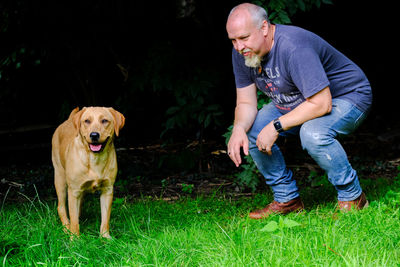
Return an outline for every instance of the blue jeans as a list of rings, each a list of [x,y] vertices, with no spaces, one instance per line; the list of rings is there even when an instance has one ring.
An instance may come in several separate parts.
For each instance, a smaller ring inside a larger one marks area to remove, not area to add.
[[[334,186],[338,193],[338,200],[343,201],[349,201],[358,198],[362,192],[356,171],[351,166],[348,160],[346,153],[340,143],[338,142],[337,137],[347,135],[353,132],[360,124],[366,116],[366,112],[362,112],[355,106],[347,101],[338,99],[333,99],[332,104],[332,112],[326,115],[306,122],[302,125],[291,129],[280,134],[281,135],[299,135],[303,149],[307,151],[308,153],[327,174],[329,180]],[[259,110],[252,127],[248,132],[250,153],[257,167],[274,193],[274,200],[280,202],[286,202],[299,197],[298,189],[292,171],[287,168],[284,158],[278,146],[275,143],[272,148],[272,155],[270,156],[265,153],[259,151],[256,142],[259,132],[272,120],[282,115],[274,105],[271,103]]]

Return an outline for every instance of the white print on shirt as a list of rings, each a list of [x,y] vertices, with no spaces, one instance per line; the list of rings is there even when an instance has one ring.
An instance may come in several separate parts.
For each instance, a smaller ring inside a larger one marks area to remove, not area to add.
[[[272,79],[279,78],[280,76],[279,67],[271,68],[266,67],[265,70],[266,73],[269,78]]]
[[[260,69],[256,70],[255,76],[256,78],[256,84],[258,88],[262,91],[274,102],[276,107],[281,110],[287,112],[293,109],[302,102],[304,101],[304,97],[302,95],[299,91],[294,91],[286,93],[279,92],[279,85],[281,84],[280,79],[281,75],[279,69],[279,67],[275,67],[271,68],[266,67],[263,72],[260,67]]]

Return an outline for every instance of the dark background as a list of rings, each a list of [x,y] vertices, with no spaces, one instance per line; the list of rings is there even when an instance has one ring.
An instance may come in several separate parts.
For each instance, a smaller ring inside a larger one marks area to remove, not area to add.
[[[235,88],[231,64],[231,44],[225,32],[225,22],[230,9],[241,1],[215,1],[207,0],[187,1],[189,5],[183,6],[180,1],[32,1],[4,0],[0,5],[2,16],[0,56],[2,60],[8,56],[11,61],[1,66],[0,93],[0,148],[2,160],[8,163],[37,160],[50,163],[51,136],[56,126],[68,117],[69,112],[77,106],[112,106],[126,116],[126,125],[118,142],[122,146],[127,147],[159,141],[167,120],[166,110],[175,104],[185,86],[208,86],[207,94],[204,98],[205,103],[220,105],[219,123],[212,123],[206,128],[188,125],[187,129],[171,131],[165,138],[188,141],[198,138],[213,139],[219,144],[224,142],[222,135],[232,122],[235,102]],[[374,104],[369,117],[362,127],[364,132],[371,132],[378,135],[390,132],[396,134],[399,129],[397,105],[397,26],[394,22],[394,4],[390,5],[384,1],[334,0],[332,5],[324,5],[306,12],[300,12],[291,18],[293,24],[315,32],[341,51],[362,68],[371,82],[374,95]],[[206,84],[209,77],[212,85]]]

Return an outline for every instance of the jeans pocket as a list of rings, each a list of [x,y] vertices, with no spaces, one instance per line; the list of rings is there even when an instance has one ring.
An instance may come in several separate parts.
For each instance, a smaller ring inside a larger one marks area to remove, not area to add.
[[[354,125],[354,130],[356,130],[362,123],[366,118],[369,113],[369,110],[365,111],[362,111],[358,109],[358,108],[354,106],[354,110],[355,109],[360,113],[356,119],[355,118]]]
[[[354,130],[356,130],[365,119],[366,118],[366,114],[364,111],[355,121],[354,126]]]
[[[366,112],[360,110],[353,104],[345,100],[338,99],[334,99],[332,105],[332,110],[331,115],[333,123],[331,128],[340,136],[345,136],[354,132],[361,123],[362,123],[366,116]]]

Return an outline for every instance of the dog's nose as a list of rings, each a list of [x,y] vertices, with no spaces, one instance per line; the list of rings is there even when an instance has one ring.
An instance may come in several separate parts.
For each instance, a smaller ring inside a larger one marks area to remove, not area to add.
[[[97,142],[99,140],[100,136],[101,135],[97,132],[92,132],[91,134],[90,132],[90,137],[92,141],[93,142]]]

